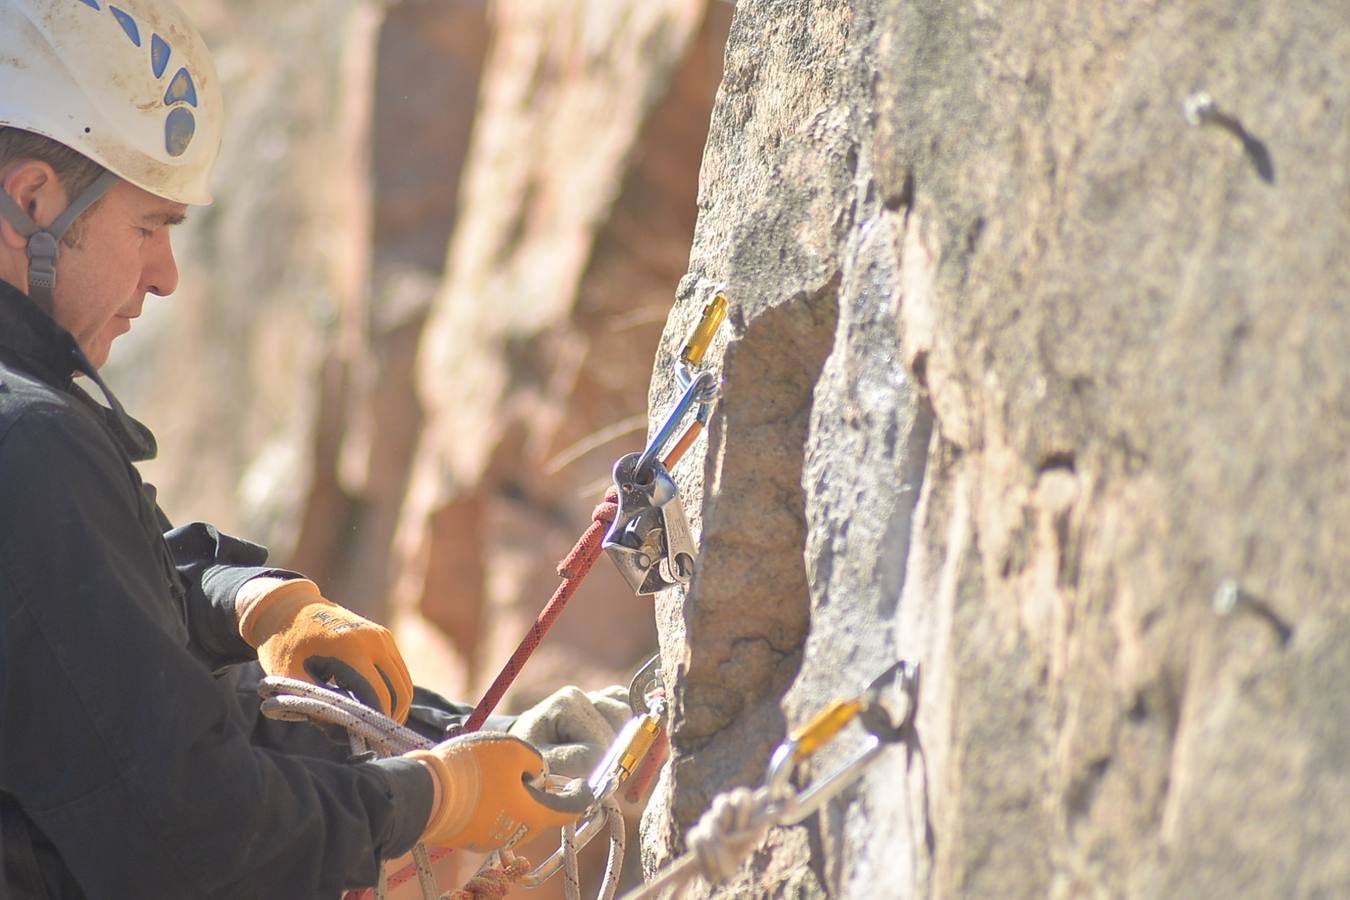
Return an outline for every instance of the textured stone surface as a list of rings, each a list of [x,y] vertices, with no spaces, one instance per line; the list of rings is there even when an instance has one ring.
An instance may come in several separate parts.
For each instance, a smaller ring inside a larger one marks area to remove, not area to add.
[[[772,744],[832,696],[852,694],[898,652],[924,664],[918,748],[889,750],[861,784],[806,828],[812,884],[782,881],[803,866],[801,842],[768,842],[724,896],[1339,896],[1349,891],[1345,691],[1350,555],[1335,538],[1350,526],[1347,467],[1350,289],[1350,114],[1346,108],[1350,12],[1311,4],[904,4],[743,0],[737,7],[704,164],[694,250],[656,369],[668,365],[714,282],[729,285],[735,334],[717,348],[728,392],[703,457],[678,474],[701,522],[705,550],[689,592],[659,600],[663,655],[675,679],[674,760],[643,826],[648,867],[668,860],[712,793],[757,781]],[[1183,101],[1204,90],[1245,129],[1187,125]],[[1251,601],[1222,617],[1212,599],[1230,578]],[[851,749],[847,734],[817,762],[817,773]]]

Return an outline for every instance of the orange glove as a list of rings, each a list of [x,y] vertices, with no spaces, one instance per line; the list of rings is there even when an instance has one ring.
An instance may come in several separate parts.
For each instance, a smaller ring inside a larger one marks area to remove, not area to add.
[[[266,674],[296,678],[318,684],[332,682],[351,693],[361,702],[403,723],[408,716],[413,688],[410,675],[388,630],[322,597],[316,584],[304,579],[283,580],[259,577],[246,583],[238,592],[239,630],[245,641],[257,649],[259,661]]]
[[[590,804],[589,790],[555,796],[529,784],[547,771],[541,754],[525,742],[500,732],[477,732],[446,740],[430,750],[415,750],[405,755],[426,764],[436,783],[436,803],[421,842],[437,846],[486,852],[529,840],[545,828],[559,827],[577,820]]]

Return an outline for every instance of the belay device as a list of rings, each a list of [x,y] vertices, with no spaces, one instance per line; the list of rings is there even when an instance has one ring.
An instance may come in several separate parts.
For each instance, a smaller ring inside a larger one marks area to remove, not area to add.
[[[618,497],[618,511],[602,545],[637,595],[648,595],[690,581],[697,550],[674,480],[668,472],[709,421],[719,390],[718,379],[713,371],[697,371],[717,329],[726,318],[728,306],[725,294],[719,290],[704,310],[701,318],[674,368],[682,394],[643,452],[624,455],[612,470]],[[687,413],[696,404],[699,412],[665,459],[657,459]]]

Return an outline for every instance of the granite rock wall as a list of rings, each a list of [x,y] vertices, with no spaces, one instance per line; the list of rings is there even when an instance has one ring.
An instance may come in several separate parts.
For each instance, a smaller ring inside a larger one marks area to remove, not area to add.
[[[743,0],[737,5],[703,167],[691,261],[657,359],[653,407],[669,403],[668,367],[714,284],[728,288],[733,324],[712,355],[725,374],[725,398],[704,445],[675,471],[702,532],[703,552],[691,589],[659,598],[663,659],[673,685],[673,761],[643,824],[648,871],[670,860],[713,794],[737,784],[758,784],[772,746],[832,697],[851,695],[898,656],[923,665],[916,743],[890,750],[819,819],[773,833],[718,896],[956,897],[1343,896],[1348,890],[1350,675],[1350,466],[1350,302],[1350,91],[1350,10],[1309,3],[889,3],[878,0]],[[807,767],[816,777],[858,747],[851,729]]]

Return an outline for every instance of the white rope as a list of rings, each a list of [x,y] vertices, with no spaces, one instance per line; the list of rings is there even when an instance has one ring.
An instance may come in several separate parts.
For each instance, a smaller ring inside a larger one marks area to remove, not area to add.
[[[740,787],[716,796],[711,806],[687,835],[689,851],[643,886],[625,895],[624,900],[651,900],[667,890],[678,888],[699,875],[710,885],[729,880],[777,822],[780,807],[771,800],[767,790]]]
[[[353,754],[371,751],[387,756],[401,755],[409,750],[432,747],[433,743],[384,715],[332,690],[295,679],[268,676],[259,686],[258,691],[263,700],[260,711],[270,718],[283,721],[319,722],[338,726],[347,730]],[[603,805],[610,834],[610,843],[605,875],[597,900],[612,900],[616,892],[624,856],[626,837],[623,816],[616,799],[607,798]],[[576,829],[573,824],[562,829],[566,900],[581,900],[577,862]],[[424,900],[435,900],[442,896],[436,883],[427,848],[419,843],[412,852]],[[375,893],[377,900],[385,900],[388,892],[386,867],[381,866]],[[504,853],[501,868],[504,876],[515,870],[514,857],[506,859]],[[549,775],[549,786],[554,788],[567,784],[570,779]],[[484,870],[474,879],[491,878]],[[463,890],[443,896],[463,895]]]
[[[439,896],[439,887],[436,881],[428,848],[423,844],[418,844],[413,847],[411,853],[417,872],[418,881],[424,897],[433,900]],[[386,868],[382,866],[382,871]]]
[[[562,830],[562,844],[564,863],[563,872],[565,900],[581,900],[576,841],[576,828],[574,823],[565,826]]]
[[[263,700],[260,710],[270,718],[285,721],[316,721],[339,726],[361,737],[374,748],[389,755],[398,755],[413,749],[428,749],[433,743],[381,713],[337,692],[296,679],[269,676],[260,684],[258,691]]]
[[[610,844],[607,859],[605,875],[598,896],[598,900],[612,900],[617,892],[625,854],[626,834],[625,824],[620,806],[616,800],[610,798],[605,800],[604,807],[608,822]]]

